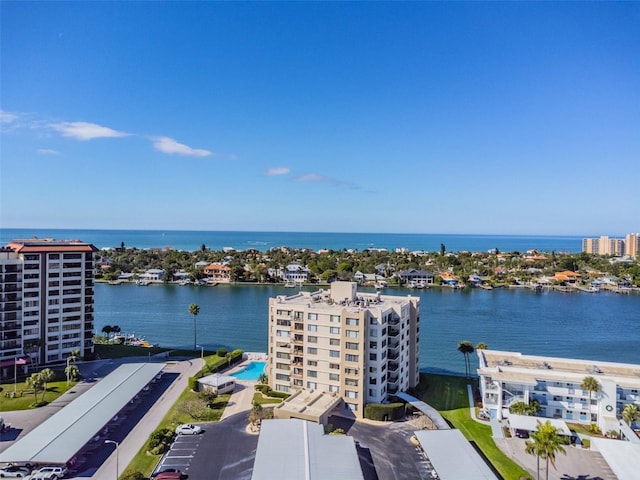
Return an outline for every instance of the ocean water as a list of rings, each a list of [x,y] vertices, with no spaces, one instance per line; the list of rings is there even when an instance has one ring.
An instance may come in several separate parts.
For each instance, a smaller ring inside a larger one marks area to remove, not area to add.
[[[440,245],[444,244],[447,251],[485,251],[495,248],[507,252],[517,251],[522,252],[532,249],[548,252],[552,251],[573,253],[580,252],[582,247],[582,237],[572,236],[526,236],[492,235],[356,233],[280,232],[221,231],[100,230],[3,229],[0,232],[0,244],[4,245],[13,239],[42,238],[53,238],[57,240],[67,240],[76,239],[91,243],[100,248],[112,248],[119,247],[123,241],[126,247],[135,247],[140,249],[170,247],[179,250],[192,251],[200,249],[203,244],[213,250],[220,250],[226,247],[232,247],[238,250],[252,248],[262,251],[275,247],[308,248],[313,250],[328,249],[336,250],[353,249],[361,251],[369,247],[389,249],[406,248],[410,250],[440,251]]]
[[[529,354],[640,364],[640,294],[623,295],[603,292],[597,294],[549,292],[537,294],[525,289],[467,289],[460,291],[434,288],[422,291],[399,289],[387,289],[382,292],[394,295],[417,295],[421,297],[420,364],[422,370],[464,373],[463,356],[456,350],[459,340],[470,340],[474,345],[484,341],[491,349],[523,352]],[[267,351],[267,314],[269,297],[292,293],[291,289],[272,285],[220,285],[213,287],[166,285],[137,286],[97,284],[95,288],[95,325],[97,333],[106,325],[119,325],[123,332],[134,334],[165,347],[194,348],[193,318],[187,311],[192,302],[200,305],[200,313],[196,319],[197,343],[208,349],[224,347],[230,350],[238,348],[248,351]]]

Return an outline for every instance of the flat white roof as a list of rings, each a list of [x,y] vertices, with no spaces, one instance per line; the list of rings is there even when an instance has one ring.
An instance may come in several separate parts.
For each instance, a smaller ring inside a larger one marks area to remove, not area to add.
[[[440,480],[497,480],[499,479],[458,429],[448,430],[422,430],[414,432],[422,447],[432,464]]]
[[[114,416],[148,383],[163,369],[164,364],[154,363],[133,363],[122,365],[87,391],[8,448],[2,454],[2,462],[21,462],[63,464],[69,460]]]
[[[619,480],[637,480],[640,469],[640,446],[627,441],[625,441],[592,437],[591,444],[592,449],[599,451],[611,469]]]
[[[560,419],[512,414],[510,414],[508,418],[511,428],[537,432],[538,426],[537,422],[539,421],[544,424],[545,422],[549,421],[551,425],[557,429],[559,434],[568,436],[572,435],[571,431],[565,422]]]
[[[252,480],[341,480],[364,480],[353,438],[345,435],[324,435],[324,426],[298,419],[276,419],[262,421],[252,476]]]
[[[233,382],[237,380],[236,378],[231,376],[225,375],[218,373],[214,373],[216,374],[209,375],[202,378],[198,379],[198,383],[202,383],[203,384],[217,387]]]

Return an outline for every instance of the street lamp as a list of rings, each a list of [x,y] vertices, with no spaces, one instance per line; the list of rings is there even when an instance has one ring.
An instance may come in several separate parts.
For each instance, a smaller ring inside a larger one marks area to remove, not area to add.
[[[204,347],[201,345],[196,345],[196,347],[200,347],[201,349],[201,359],[203,360],[204,357],[203,350]]]
[[[116,461],[116,480],[118,479],[119,470],[118,457],[118,449],[119,445],[118,442],[111,440],[108,439],[104,441],[105,444],[109,444],[110,443],[115,445]]]

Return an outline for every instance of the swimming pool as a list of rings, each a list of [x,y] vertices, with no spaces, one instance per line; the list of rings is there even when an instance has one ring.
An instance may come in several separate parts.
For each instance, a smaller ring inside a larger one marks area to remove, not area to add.
[[[262,361],[252,361],[242,369],[237,372],[230,374],[232,376],[240,380],[250,380],[255,381],[263,373],[265,368],[266,362]]]

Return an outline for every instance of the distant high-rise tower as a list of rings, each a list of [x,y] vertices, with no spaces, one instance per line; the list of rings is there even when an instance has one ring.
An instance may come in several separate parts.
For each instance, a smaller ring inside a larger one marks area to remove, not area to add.
[[[13,375],[14,362],[26,359],[32,364],[39,365],[64,361],[74,351],[78,349],[83,356],[93,352],[94,316],[94,254],[97,250],[93,245],[77,241],[27,240],[15,240],[0,249],[1,305],[0,322],[2,337],[0,344],[0,361],[3,366],[2,376]]]

